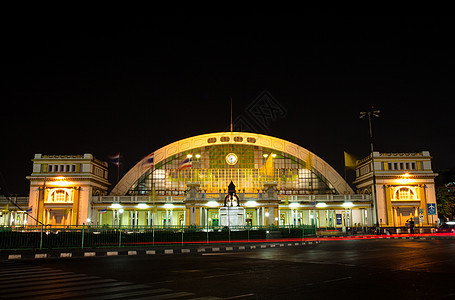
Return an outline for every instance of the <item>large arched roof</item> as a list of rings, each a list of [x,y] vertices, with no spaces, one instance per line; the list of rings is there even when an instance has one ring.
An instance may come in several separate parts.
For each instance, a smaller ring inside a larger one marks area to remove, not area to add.
[[[180,140],[163,147],[138,162],[119,182],[111,191],[111,195],[121,196],[127,194],[132,185],[148,171],[152,167],[145,162],[153,155],[154,165],[178,153],[206,146],[225,144],[241,144],[264,147],[289,154],[298,158],[306,162],[307,166],[310,166],[319,172],[335,189],[339,194],[353,193],[353,191],[341,176],[327,163],[322,159],[308,150],[291,142],[278,138],[260,134],[241,132],[220,132],[200,135]],[[243,137],[241,138],[234,139],[236,137]]]

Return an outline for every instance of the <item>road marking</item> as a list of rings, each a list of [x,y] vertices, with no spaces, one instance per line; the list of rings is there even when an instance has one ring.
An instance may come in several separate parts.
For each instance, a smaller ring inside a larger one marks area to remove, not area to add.
[[[227,298],[222,298],[210,296],[208,296],[204,297],[192,298],[189,300],[220,300],[225,299]]]
[[[9,275],[16,273],[24,274],[24,272],[36,271],[43,270],[49,270],[49,268],[37,267],[32,267],[30,268],[14,268],[9,269],[12,271],[2,271],[0,272],[0,276],[3,276],[3,274],[11,274]]]
[[[235,299],[247,297],[253,296],[256,294],[252,293],[248,293],[250,294],[246,294],[235,296],[224,298],[225,299]]]
[[[148,296],[144,298],[134,298],[138,300],[143,299],[158,299],[156,300],[163,299],[168,299],[172,298],[173,299],[179,297],[184,297],[194,295],[194,293],[182,292],[175,292],[175,293],[159,295],[155,296]],[[113,298],[109,298],[107,299],[111,299]]]
[[[94,291],[90,290],[86,291],[71,292],[66,295],[57,294],[54,298],[60,298],[69,297],[74,298],[75,296],[79,298],[88,299],[95,299],[99,300],[106,299],[113,299],[126,297],[130,298],[131,296],[147,294],[155,294],[162,293],[171,292],[171,290],[162,288],[154,289],[146,289],[149,287],[142,285],[134,285],[130,283],[124,283],[129,284],[111,288],[108,289],[109,294],[105,294],[105,291],[101,290]],[[52,299],[52,297],[46,297],[46,299]],[[97,296],[95,294],[103,294]],[[143,289],[140,291],[136,290]]]
[[[23,290],[19,289],[14,293],[5,293],[4,294],[2,290],[2,296],[7,298],[18,297],[29,297],[48,294],[57,293],[62,293],[72,291],[94,289],[99,290],[97,289],[120,285],[125,283],[115,282],[117,281],[113,279],[100,279],[98,280],[92,281],[88,284],[85,282],[73,282],[76,284],[80,284],[83,286],[75,286],[58,288],[54,289],[36,290],[27,292],[23,292]]]
[[[303,284],[306,285],[315,285],[328,283],[340,281],[350,279],[352,279],[352,277],[350,276],[346,277],[345,277],[329,280],[327,280],[318,282]]]
[[[55,270],[45,269],[41,270],[38,270],[24,271],[20,273],[4,274],[0,275],[0,281],[2,277],[12,278],[16,277],[23,278],[29,275],[42,276],[46,274],[47,273],[55,273]],[[62,272],[61,270],[60,272]]]
[[[209,256],[224,255],[233,255],[238,254],[234,252],[224,253],[226,252],[221,252],[219,253],[202,253],[202,256]]]
[[[145,283],[148,285],[159,284],[166,283],[170,283],[175,281],[173,280],[166,280],[168,281],[164,281],[149,283]]]
[[[100,281],[104,283],[105,279],[100,279],[96,276],[87,276],[80,279],[73,280],[75,278],[66,279],[65,281],[55,282],[53,281],[46,284],[42,283],[39,283],[35,285],[28,283],[29,284],[19,286],[19,292],[23,292],[35,290],[51,290],[57,288],[62,288],[68,286],[82,285]],[[2,294],[12,293],[18,290],[16,286],[11,286],[11,288],[5,287],[7,288],[2,289]]]
[[[87,275],[81,274],[73,274],[75,275],[67,276],[52,276],[41,278],[31,281],[29,279],[25,280],[17,280],[5,282],[2,281],[2,285],[0,285],[0,289],[5,289],[14,287],[27,285],[28,286],[39,285],[55,283],[78,280],[78,277],[83,277]],[[98,278],[100,277],[93,276],[93,278]],[[26,284],[23,283],[26,282]]]
[[[222,277],[233,276],[238,275],[252,273],[249,271],[245,271],[247,272],[242,272],[226,274],[214,275],[202,277],[205,279],[212,278]]]

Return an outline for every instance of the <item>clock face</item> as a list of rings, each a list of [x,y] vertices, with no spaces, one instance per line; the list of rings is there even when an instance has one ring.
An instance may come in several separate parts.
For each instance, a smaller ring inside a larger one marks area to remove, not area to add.
[[[237,163],[238,159],[237,155],[233,153],[228,153],[230,154],[227,154],[226,158],[226,162],[230,165],[235,165]]]

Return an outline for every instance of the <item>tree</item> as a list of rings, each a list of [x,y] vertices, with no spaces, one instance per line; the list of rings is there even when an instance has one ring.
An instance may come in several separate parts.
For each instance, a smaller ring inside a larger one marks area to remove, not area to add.
[[[447,218],[452,219],[455,214],[455,193],[449,191],[448,189],[444,188],[440,188],[437,193],[436,197],[438,214],[440,218],[447,219]]]

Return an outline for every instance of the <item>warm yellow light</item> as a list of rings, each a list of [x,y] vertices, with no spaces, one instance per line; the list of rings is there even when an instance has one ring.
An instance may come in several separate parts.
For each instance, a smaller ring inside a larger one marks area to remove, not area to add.
[[[57,186],[62,187],[68,186],[74,184],[71,182],[69,182],[64,179],[67,179],[63,176],[57,176],[59,177],[55,177],[53,182],[49,185],[53,185]]]
[[[268,154],[263,154],[263,157],[266,158],[268,157]]]
[[[410,178],[412,175],[408,174],[410,173],[406,173],[402,175],[397,179],[395,181],[400,184],[410,184],[415,182],[415,180]]]
[[[192,154],[187,154],[187,158],[192,158]]]
[[[276,157],[276,154],[274,153],[270,155],[274,158]]]
[[[194,155],[197,157],[195,158],[200,158],[202,156],[199,154]]]

